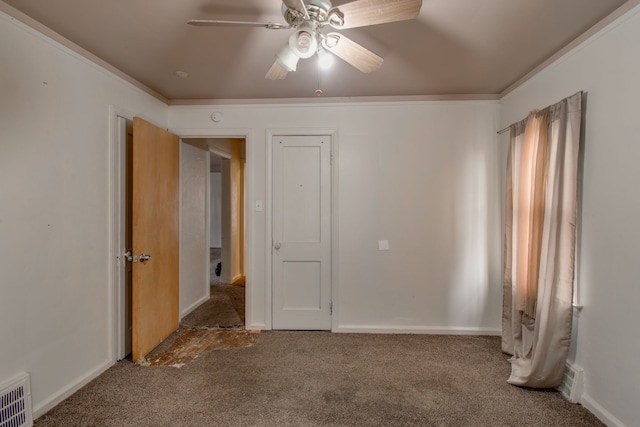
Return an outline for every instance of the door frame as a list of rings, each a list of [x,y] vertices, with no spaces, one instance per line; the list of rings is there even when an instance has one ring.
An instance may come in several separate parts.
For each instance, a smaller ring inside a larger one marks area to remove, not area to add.
[[[114,363],[122,358],[125,338],[122,323],[125,308],[122,303],[125,284],[121,279],[120,271],[123,261],[121,250],[124,246],[121,236],[122,228],[126,226],[120,220],[120,212],[124,195],[121,191],[121,173],[126,164],[121,164],[121,144],[118,121],[119,116],[132,122],[135,114],[114,105],[109,105],[109,157],[108,166],[109,182],[108,180],[110,199],[108,205],[109,224],[108,243],[109,248],[108,252],[110,256],[109,260],[108,279],[109,286],[108,299],[108,315],[109,333],[108,352],[111,356],[111,362]]]
[[[322,129],[288,129],[267,129],[266,142],[266,177],[267,183],[265,209],[266,226],[265,253],[266,264],[265,269],[266,284],[265,297],[265,313],[266,329],[271,330],[273,325],[272,306],[273,279],[272,275],[273,257],[272,249],[273,243],[272,227],[273,175],[273,139],[277,136],[329,136],[331,140],[330,151],[331,211],[331,299],[332,303],[331,324],[331,331],[334,332],[338,329],[339,323],[338,315],[339,311],[338,302],[338,235],[338,193],[337,189],[339,164],[338,163],[338,130],[334,128]]]

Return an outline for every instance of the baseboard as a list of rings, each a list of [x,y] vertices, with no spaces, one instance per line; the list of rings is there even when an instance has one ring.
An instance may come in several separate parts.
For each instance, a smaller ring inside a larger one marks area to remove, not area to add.
[[[237,274],[231,278],[229,283],[232,284],[234,284],[238,282],[242,279],[243,279],[243,275],[241,274]]]
[[[257,331],[268,330],[265,323],[253,323],[245,325],[245,329],[248,330],[253,330]]]
[[[181,320],[201,305],[209,300],[210,296],[206,295],[196,301],[184,310],[181,312],[180,317]]]
[[[465,327],[436,327],[414,326],[383,326],[361,325],[340,325],[332,332],[341,333],[365,333],[388,334],[423,334],[446,335],[478,335],[501,336],[501,328]]]
[[[240,283],[246,282],[245,281],[246,279],[244,275],[238,275],[232,280],[231,284],[233,285],[237,285]]]
[[[36,419],[45,414],[66,399],[103,373],[115,364],[115,362],[111,360],[107,361],[69,385],[47,399],[42,404],[34,405],[33,412],[33,418]],[[33,390],[33,383],[32,385],[32,392]]]
[[[623,423],[612,414],[594,400],[587,394],[583,394],[580,402],[582,405],[584,407],[595,415],[599,419],[609,427],[615,426],[616,427],[625,427],[627,426]]]

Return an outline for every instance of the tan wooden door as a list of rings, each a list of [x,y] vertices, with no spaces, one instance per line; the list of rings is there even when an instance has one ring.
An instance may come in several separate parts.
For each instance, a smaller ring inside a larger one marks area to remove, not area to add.
[[[132,360],[136,361],[147,354],[179,327],[179,141],[178,137],[139,118],[134,118],[133,128],[132,253],[139,258],[132,263]],[[151,257],[147,260],[143,259],[147,256]]]

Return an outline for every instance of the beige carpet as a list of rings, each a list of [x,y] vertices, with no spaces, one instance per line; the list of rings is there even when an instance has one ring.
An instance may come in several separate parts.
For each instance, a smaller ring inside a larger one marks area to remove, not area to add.
[[[505,383],[510,371],[507,357],[500,352],[500,339],[496,337],[409,335],[334,334],[323,332],[279,332],[261,332],[252,346],[208,351],[178,369],[171,367],[143,367],[123,360],[34,423],[37,427],[50,426],[597,426],[604,425],[581,406],[569,403],[557,391],[523,389]]]

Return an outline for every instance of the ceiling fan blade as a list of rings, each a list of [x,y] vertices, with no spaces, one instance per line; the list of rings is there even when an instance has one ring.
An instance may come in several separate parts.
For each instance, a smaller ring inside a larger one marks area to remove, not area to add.
[[[303,1],[304,0],[283,0],[283,3],[290,9],[292,9],[299,12],[304,19],[306,20],[310,19],[306,6]]]
[[[189,20],[187,23],[194,26],[246,26],[263,27],[269,29],[289,29],[292,27],[287,25],[279,23],[267,22],[268,23],[262,22],[234,21],[217,20]]]
[[[422,0],[357,0],[335,8],[342,14],[345,22],[341,25],[332,25],[337,28],[344,29],[394,22],[416,18],[420,11],[422,4]]]
[[[287,76],[288,72],[288,71],[279,65],[277,60],[276,60],[271,67],[265,76],[266,79],[275,80],[279,80],[283,79]]]
[[[344,36],[338,33],[328,33],[322,46],[343,60],[364,73],[369,73],[378,69],[383,64],[383,59],[379,56],[355,42]]]

